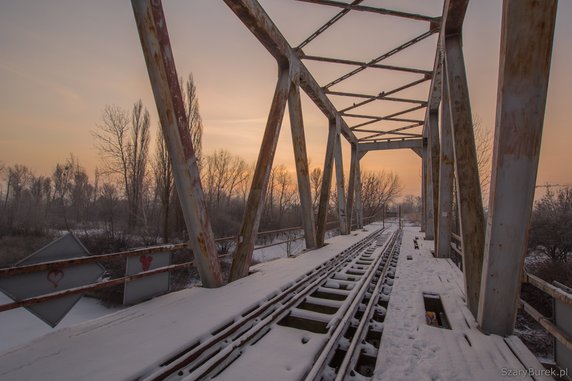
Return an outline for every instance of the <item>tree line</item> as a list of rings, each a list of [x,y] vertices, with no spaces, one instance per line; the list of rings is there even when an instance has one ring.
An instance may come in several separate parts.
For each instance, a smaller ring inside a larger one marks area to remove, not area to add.
[[[50,176],[36,175],[25,165],[0,166],[0,175],[3,181],[0,191],[0,235],[13,234],[42,234],[49,230],[70,230],[92,232],[112,238],[118,235],[135,235],[142,238],[142,244],[187,240],[186,230],[174,182],[173,172],[160,126],[155,137],[151,137],[151,117],[140,99],[129,110],[113,104],[105,106],[100,121],[91,132],[102,163],[90,177],[77,156],[71,155],[62,163],[57,163]],[[181,84],[188,123],[186,128],[191,136],[199,165],[206,204],[215,236],[224,237],[235,235],[239,230],[255,165],[225,150],[219,150],[206,154],[202,152],[203,123],[200,115],[197,91],[191,75]],[[269,181],[260,230],[269,230],[300,225],[300,206],[295,176],[283,163],[273,166]],[[402,188],[399,176],[391,172],[374,172],[362,170],[362,195],[365,216],[376,214],[400,195]],[[316,214],[321,184],[322,169],[314,168],[311,172],[313,206]],[[329,210],[330,221],[336,218],[336,194],[333,190]]]

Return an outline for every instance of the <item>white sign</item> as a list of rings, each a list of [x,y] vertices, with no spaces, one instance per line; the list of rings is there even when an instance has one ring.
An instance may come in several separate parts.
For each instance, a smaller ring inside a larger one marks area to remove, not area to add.
[[[127,305],[139,303],[140,302],[165,293],[169,291],[169,272],[165,272],[149,276],[125,283],[124,292],[124,298],[123,303]],[[160,252],[162,253],[142,254],[138,256],[132,256],[127,258],[126,276],[132,275],[170,265],[170,252]]]
[[[28,273],[0,279],[0,290],[14,300],[18,301],[32,297],[82,286],[96,282],[100,278],[104,271],[103,267],[97,263],[61,267],[54,266],[43,272]],[[88,256],[89,252],[73,234],[69,233],[64,236],[52,242],[16,264],[16,266],[28,265],[52,261],[84,257]],[[81,298],[82,294],[76,294],[24,307],[53,328],[58,324],[77,302]]]

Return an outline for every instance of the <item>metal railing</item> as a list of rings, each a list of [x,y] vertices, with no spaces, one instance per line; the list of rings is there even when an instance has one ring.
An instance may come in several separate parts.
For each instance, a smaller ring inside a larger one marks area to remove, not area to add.
[[[519,307],[541,325],[551,335],[568,349],[572,351],[572,338],[558,327],[551,320],[522,299],[519,299]],[[558,301],[572,306],[572,295],[559,288],[552,285],[538,277],[523,270],[522,283],[531,285]],[[463,254],[461,246],[461,237],[455,233],[451,233],[451,249],[462,258]]]
[[[120,252],[61,260],[57,260],[22,266],[4,268],[0,268],[0,278],[12,277],[17,275],[56,270],[68,267],[82,265],[91,263],[112,262],[126,259],[130,257],[160,253],[173,253],[179,250],[190,249],[188,243],[163,245],[124,251]],[[186,262],[161,267],[131,275],[125,275],[118,278],[103,280],[83,286],[63,290],[44,294],[0,305],[0,312],[33,305],[72,295],[82,294],[89,291],[93,291],[120,285],[136,280],[161,273],[188,268],[194,265],[194,259]],[[271,234],[278,234],[303,230],[302,226],[258,232],[258,237]],[[306,237],[302,235],[293,238],[256,247],[254,251],[303,239]],[[215,239],[215,242],[236,241],[237,235]],[[337,227],[338,221],[329,221],[327,225],[329,231]],[[219,258],[230,256],[232,253],[219,254]],[[371,220],[376,216],[364,217],[364,221]]]

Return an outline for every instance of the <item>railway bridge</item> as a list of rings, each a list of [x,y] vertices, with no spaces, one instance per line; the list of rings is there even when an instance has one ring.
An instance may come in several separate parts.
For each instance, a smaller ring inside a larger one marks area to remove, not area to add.
[[[161,380],[165,379],[292,380],[360,380],[379,379],[436,380],[503,379],[510,375],[525,379],[550,379],[550,373],[513,334],[517,309],[524,308],[555,337],[560,353],[559,374],[566,376],[572,360],[572,343],[568,326],[549,321],[519,298],[521,283],[531,283],[566,308],[571,306],[572,295],[523,271],[541,144],[557,8],[557,0],[503,0],[496,120],[488,214],[484,212],[463,49],[462,31],[469,0],[445,0],[440,14],[429,15],[371,5],[366,1],[297,0],[338,11],[299,44],[288,40],[257,0],[223,0],[228,7],[277,62],[277,80],[240,231],[237,237],[228,282],[223,276],[206,208],[193,144],[185,127],[187,120],[163,7],[160,0],[132,0],[135,20],[188,231],[193,260],[203,286],[161,296],[106,317],[61,330],[0,355],[0,379],[92,379]],[[289,116],[301,208],[301,224],[306,250],[296,257],[253,266],[252,258],[273,162],[286,108]],[[365,154],[376,155],[375,151],[400,149],[418,156],[422,175],[422,221],[420,229],[396,219],[387,222],[365,221],[362,209],[360,162]],[[310,55],[305,52],[348,15],[359,11],[422,26],[422,32],[365,62],[347,59],[341,50],[337,56]],[[303,91],[329,120],[318,212],[313,212],[301,96]],[[122,253],[46,262],[0,270],[1,277],[47,272],[104,260],[150,255],[180,248],[174,245]],[[82,294],[92,288],[130,282],[184,265],[170,265],[119,278],[25,298],[0,306],[0,311]],[[372,94],[342,86],[362,71],[384,76],[407,74],[411,81]],[[427,62],[411,62],[410,66],[387,64],[386,60],[432,38],[436,42]],[[337,226],[342,235],[326,240],[328,202],[333,186],[337,195]],[[335,65],[343,73],[325,84],[317,79],[313,63]],[[342,138],[351,146],[349,182],[344,181]],[[383,102],[403,107],[388,114],[374,114],[370,106]],[[406,96],[406,90],[425,84],[428,90],[422,99]]]

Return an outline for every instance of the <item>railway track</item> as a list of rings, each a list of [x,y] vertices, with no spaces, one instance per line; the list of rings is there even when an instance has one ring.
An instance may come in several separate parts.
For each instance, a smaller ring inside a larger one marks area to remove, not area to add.
[[[383,322],[395,271],[401,236],[400,230],[379,229],[323,264],[313,269],[264,300],[252,306],[216,330],[166,361],[138,380],[208,380],[267,379],[318,380],[339,380],[349,378],[369,377],[372,373],[383,329]]]

